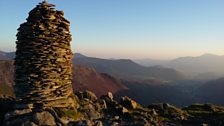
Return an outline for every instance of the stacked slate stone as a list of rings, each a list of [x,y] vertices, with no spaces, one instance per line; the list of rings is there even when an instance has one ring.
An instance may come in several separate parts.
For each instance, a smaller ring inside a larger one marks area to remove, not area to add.
[[[29,13],[29,17],[27,18],[27,22],[23,23],[18,29],[17,39],[16,44],[17,44],[16,49],[17,47],[15,62],[15,85],[16,97],[18,102],[18,106],[34,105],[43,106],[60,107],[64,107],[69,106],[71,99],[73,95],[72,84],[72,57],[73,57],[70,46],[71,36],[69,28],[70,22],[64,18],[64,14],[62,11],[58,11],[54,9],[54,5],[48,3],[44,1],[38,5],[32,10]]]

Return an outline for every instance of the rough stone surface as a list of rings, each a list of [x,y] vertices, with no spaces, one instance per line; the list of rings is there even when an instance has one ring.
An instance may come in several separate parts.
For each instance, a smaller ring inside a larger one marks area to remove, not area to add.
[[[77,95],[79,99],[85,99],[83,98],[88,99],[92,101],[97,101],[97,97],[96,96],[93,92],[89,91],[85,91],[83,92],[77,92],[76,95]]]
[[[44,112],[39,112],[34,114],[33,117],[35,123],[39,125],[44,125],[55,126],[56,125],[54,117],[48,112],[46,111],[42,111]]]
[[[122,97],[120,103],[125,107],[129,109],[136,109],[138,104],[133,100],[126,96],[124,97]]]
[[[5,120],[3,125],[6,126],[39,126],[54,126],[64,124],[59,120],[58,120],[57,116],[50,113],[49,110],[41,110],[35,109],[33,110],[15,110],[14,112],[8,113],[6,115]]]
[[[23,109],[19,110],[16,110],[9,112],[6,114],[5,115],[5,120],[7,120],[14,117],[19,116],[21,116],[26,115],[32,112],[32,110],[30,109]]]
[[[113,94],[110,92],[108,92],[107,95],[110,100],[113,100]]]
[[[105,100],[105,102],[113,102],[114,101],[113,96],[114,95],[110,92],[109,92],[105,95],[101,96],[101,99]]]
[[[46,124],[52,125],[56,124],[58,126],[110,126],[114,125],[121,126],[200,126],[204,125],[213,126],[222,126],[224,123],[224,107],[208,104],[194,104],[184,108],[178,108],[169,104],[153,104],[146,107],[140,105],[139,103],[137,109],[127,109],[122,105],[122,101],[110,100],[100,99],[95,101],[90,97],[84,97],[86,98],[77,99],[79,105],[79,109],[71,109],[63,108],[63,110],[58,108],[46,109],[38,109],[36,108],[24,110],[17,110],[13,113],[10,113],[14,116],[8,116],[12,118],[5,118],[5,122],[3,126],[37,126]],[[101,100],[105,101],[108,107],[104,108]],[[80,94],[80,96],[84,96],[83,92],[79,92],[75,94]],[[108,98],[107,96],[103,98]]]
[[[85,91],[83,92],[79,92],[75,93],[79,99],[79,103],[80,105],[78,109],[78,111],[81,111],[86,112],[81,114],[85,117],[84,118],[92,119],[96,119],[101,117],[102,115],[102,105],[99,103],[95,94],[89,91]]]
[[[20,25],[18,29],[16,45],[15,72],[15,85],[16,97],[17,101],[21,104],[27,104],[31,103],[37,106],[56,107],[65,107],[69,106],[69,102],[66,101],[69,97],[73,95],[72,84],[72,57],[73,57],[70,45],[71,37],[69,26],[70,25],[69,21],[64,18],[64,12],[55,10],[53,4],[49,4],[44,1],[38,5],[32,10],[30,11],[26,22]]]

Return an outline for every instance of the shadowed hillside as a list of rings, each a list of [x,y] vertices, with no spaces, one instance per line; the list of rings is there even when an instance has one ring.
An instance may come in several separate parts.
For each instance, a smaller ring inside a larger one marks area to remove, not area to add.
[[[206,103],[223,104],[224,104],[223,100],[220,99],[224,99],[224,91],[223,93],[224,85],[224,78],[219,78],[221,79],[214,80],[206,83],[198,88],[196,92],[198,93],[196,93],[197,95],[198,100],[199,98],[198,102]]]
[[[13,83],[13,76],[14,70],[13,65],[13,61],[6,61],[0,60],[0,94],[7,94],[11,96],[13,96],[14,95],[12,87]]]
[[[116,93],[120,91],[127,90],[128,90],[127,87],[122,84],[121,83],[120,81],[111,76],[107,74],[100,74],[95,71],[95,69],[86,67],[80,66],[75,65],[73,68],[73,86],[75,91],[80,91],[89,90],[93,92],[99,97],[108,92]]]

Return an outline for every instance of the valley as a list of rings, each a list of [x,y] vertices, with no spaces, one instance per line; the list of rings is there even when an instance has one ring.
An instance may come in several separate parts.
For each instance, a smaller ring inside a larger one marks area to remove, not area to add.
[[[95,93],[99,97],[104,94],[108,92],[112,92],[117,100],[123,96],[127,96],[135,100],[141,104],[146,105],[153,103],[169,103],[178,106],[184,106],[189,105],[195,103],[214,103],[220,105],[224,105],[224,102],[221,100],[224,96],[222,90],[224,80],[220,79],[208,81],[195,80],[191,80],[187,78],[181,73],[173,69],[160,67],[144,67],[135,63],[130,60],[113,60],[94,58],[85,56],[81,54],[75,54],[73,64],[73,86],[75,92],[80,91],[89,90]],[[2,58],[0,62],[0,78],[1,94],[8,94],[13,96],[12,89],[13,81],[13,66],[12,53],[8,53],[1,56]]]

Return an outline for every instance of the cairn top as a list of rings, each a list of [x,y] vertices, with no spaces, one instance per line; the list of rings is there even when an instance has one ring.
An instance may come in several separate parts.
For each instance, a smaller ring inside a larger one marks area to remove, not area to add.
[[[39,3],[39,5],[44,6],[51,7],[55,7],[55,5],[54,4],[50,4],[46,1],[48,0],[44,0],[43,2]]]

